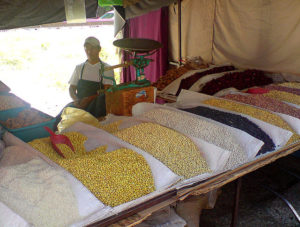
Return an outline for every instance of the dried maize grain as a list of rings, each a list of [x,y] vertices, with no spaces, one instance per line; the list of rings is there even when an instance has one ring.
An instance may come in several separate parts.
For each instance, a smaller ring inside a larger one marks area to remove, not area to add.
[[[97,154],[62,160],[60,164],[64,167],[85,185],[100,201],[109,206],[116,206],[138,198],[154,191],[155,190],[154,181],[150,167],[143,156],[129,149],[122,148],[117,150],[103,154]]]
[[[118,120],[120,121],[116,121],[109,124],[103,125],[101,125],[98,127],[110,133],[114,133],[114,132],[118,131],[120,124],[121,126],[122,120]]]
[[[233,111],[245,114],[253,117],[266,122],[277,126],[290,131],[294,133],[292,137],[290,139],[287,144],[290,144],[296,141],[300,140],[300,136],[296,134],[296,133],[285,121],[275,114],[268,112],[268,111],[257,108],[247,105],[239,103],[233,101],[216,99],[212,99],[206,100],[202,103],[209,105],[214,106]]]
[[[84,142],[87,138],[82,134],[75,132],[69,132],[64,134],[71,140],[76,152],[74,154],[70,148],[62,144],[57,145],[63,150],[63,153],[69,157],[65,159],[58,155],[53,149],[49,138],[37,139],[29,143],[32,146],[47,156],[52,160],[70,172],[78,179],[101,201],[107,205],[114,206],[127,202],[140,197],[154,191],[154,182],[151,170],[144,158],[135,152],[128,149],[121,149],[107,153],[105,151],[107,146],[99,147],[87,153],[84,148]]]
[[[71,158],[78,157],[95,153],[99,153],[98,152],[103,154],[106,150],[107,146],[102,146],[88,152],[86,152],[84,145],[84,144],[87,139],[87,137],[80,133],[76,132],[67,132],[67,133],[62,134],[67,136],[70,140],[74,148],[75,152],[72,151],[67,145],[63,144],[59,144],[57,145],[63,153],[66,158]],[[32,140],[34,141],[29,142],[30,145],[48,157],[53,161],[59,164],[60,164],[60,162],[63,158],[57,154],[55,150],[52,147],[51,141],[50,141],[49,137],[45,138],[39,139]]]
[[[25,106],[25,103],[20,99],[18,97],[12,96],[1,95],[0,98],[0,110],[5,110],[14,108],[21,107]]]
[[[281,86],[293,88],[300,89],[300,83],[298,82],[287,82],[279,84]]]
[[[230,157],[226,164],[224,168],[229,169],[233,168],[238,165],[247,161],[247,157],[245,152],[237,140],[235,136],[230,133],[226,128],[208,121],[199,118],[193,117],[187,114],[182,113],[165,109],[158,108],[150,111],[142,115],[143,116],[160,124],[180,131],[188,135],[193,137],[200,138],[208,142],[227,150],[231,151]]]
[[[116,136],[129,143],[144,150],[152,155],[163,163],[168,167],[175,173],[186,178],[189,178],[203,173],[210,172],[210,170],[205,160],[202,156],[195,144],[187,137],[175,131],[157,124],[151,123],[143,123],[121,130],[115,133]]]
[[[274,90],[272,90],[269,92],[262,95],[268,97],[283,101],[288,102],[295,104],[300,105],[300,96],[291,93],[280,91]]]

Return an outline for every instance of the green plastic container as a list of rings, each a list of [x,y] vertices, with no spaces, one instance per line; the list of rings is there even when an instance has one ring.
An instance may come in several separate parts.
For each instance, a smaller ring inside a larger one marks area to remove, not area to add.
[[[55,122],[56,119],[40,111],[39,111],[41,115],[51,118],[53,118],[49,121],[45,122],[28,126],[21,128],[14,129],[10,129],[2,125],[3,128],[25,142],[27,142],[31,141],[35,139],[47,137],[49,136],[49,133],[43,128],[46,126],[52,129],[53,129]],[[0,113],[0,121],[5,121],[9,118],[15,118],[22,111],[26,109],[29,109],[29,107],[25,108],[18,108],[12,109],[8,112],[7,110],[5,113]]]

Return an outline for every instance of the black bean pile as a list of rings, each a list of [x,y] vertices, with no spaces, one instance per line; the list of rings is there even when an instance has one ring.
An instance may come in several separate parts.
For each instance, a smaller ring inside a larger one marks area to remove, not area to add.
[[[263,154],[269,151],[273,151],[275,149],[275,145],[271,138],[258,126],[257,125],[246,118],[242,116],[217,110],[202,106],[198,106],[193,108],[183,109],[182,110],[201,116],[214,120],[227,125],[241,130],[264,142],[264,144],[259,151],[257,155]]]
[[[202,72],[196,73],[193,75],[189,77],[182,80],[181,81],[180,85],[177,91],[176,95],[177,97],[182,89],[186,89],[187,90],[191,88],[193,84],[199,80],[201,78],[207,75],[218,73],[222,73],[223,72],[235,70],[235,67],[233,66],[218,66],[220,67],[215,67],[213,68]]]
[[[200,92],[205,94],[212,95],[224,89],[232,87],[241,90],[255,86],[261,86],[273,83],[272,79],[265,76],[264,72],[259,70],[244,70],[246,71],[238,72],[230,72],[219,78],[211,80],[212,81],[207,82]]]

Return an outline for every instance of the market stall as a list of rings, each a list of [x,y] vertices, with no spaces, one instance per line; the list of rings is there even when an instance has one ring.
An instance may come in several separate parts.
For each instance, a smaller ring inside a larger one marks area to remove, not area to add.
[[[286,67],[282,64],[276,67],[256,65],[254,61],[243,65],[235,55],[231,65],[225,62],[232,57],[220,44],[220,35],[216,39],[209,61],[206,55],[203,62],[196,59],[167,75],[167,80],[158,81],[155,85],[167,99],[172,95],[174,103],[167,105],[155,104],[154,88],[150,86],[143,73],[137,75],[137,82],[115,86],[110,91],[107,112],[124,116],[107,115],[105,120],[100,122],[92,116],[82,111],[66,109],[57,133],[68,137],[73,144],[75,153],[62,143],[59,147],[65,157],[60,156],[52,146],[51,139],[44,126],[52,127],[54,122],[52,117],[31,108],[26,102],[10,93],[8,88],[2,83],[0,122],[5,130],[1,130],[1,137],[5,145],[1,141],[0,154],[0,224],[26,226],[33,225],[70,226],[107,226],[118,222],[121,227],[138,224],[153,212],[194,195],[204,195],[259,168],[300,149],[300,85],[284,74]],[[226,12],[231,12],[231,7],[237,5],[236,1],[226,4],[216,0],[214,5],[207,5],[208,9],[228,9],[217,13],[216,20],[220,22]],[[216,34],[221,31],[227,31],[226,23],[217,25]],[[117,96],[120,103],[113,102]],[[134,85],[134,93],[129,85]],[[288,73],[297,73],[292,66],[293,71]]]

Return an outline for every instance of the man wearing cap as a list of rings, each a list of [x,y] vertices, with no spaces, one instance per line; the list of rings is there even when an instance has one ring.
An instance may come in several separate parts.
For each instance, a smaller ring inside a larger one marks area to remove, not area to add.
[[[70,86],[69,91],[71,97],[75,103],[84,98],[84,97],[88,97],[97,93],[97,90],[101,89],[102,84],[113,84],[112,80],[106,79],[102,77],[101,73],[104,68],[110,66],[100,60],[99,55],[101,48],[100,43],[98,39],[94,37],[87,37],[84,43],[84,48],[87,56],[87,60],[85,62],[78,65],[76,67],[69,82]],[[112,70],[104,72],[104,76],[114,78],[114,74]]]
[[[105,63],[100,60],[99,55],[101,48],[100,43],[98,39],[94,37],[87,37],[84,43],[84,48],[87,56],[87,60],[85,62],[78,65],[76,67],[69,82],[70,85],[69,90],[70,95],[74,102],[74,105],[81,107],[85,106],[84,110],[85,109],[95,115],[100,115],[98,114],[94,114],[91,111],[92,106],[87,106],[87,104],[90,100],[89,97],[96,95],[98,90],[103,89],[104,85],[108,85],[113,84],[113,81],[102,77],[104,76],[110,78],[114,78],[113,70],[108,71],[104,71],[104,67],[109,67],[109,65]],[[95,109],[94,102],[93,104]]]

